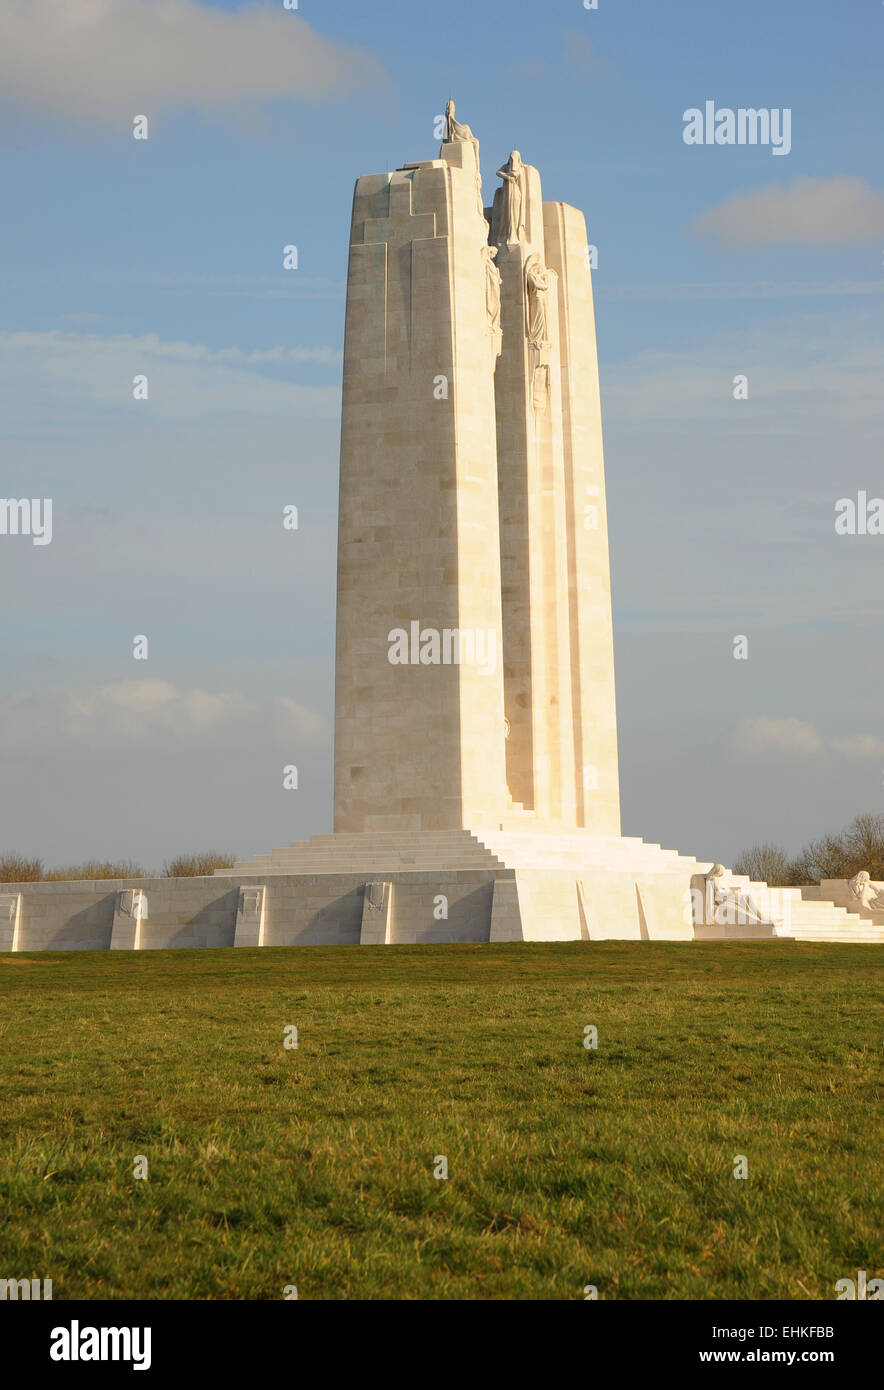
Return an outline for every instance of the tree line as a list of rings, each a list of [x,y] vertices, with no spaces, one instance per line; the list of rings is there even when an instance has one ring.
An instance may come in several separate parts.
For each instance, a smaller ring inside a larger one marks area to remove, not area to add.
[[[733,865],[734,872],[774,886],[795,886],[818,883],[823,879],[849,879],[862,870],[867,870],[873,880],[884,880],[884,814],[865,813],[857,816],[843,831],[811,841],[792,858],[779,845],[769,842],[759,843],[742,852]]]

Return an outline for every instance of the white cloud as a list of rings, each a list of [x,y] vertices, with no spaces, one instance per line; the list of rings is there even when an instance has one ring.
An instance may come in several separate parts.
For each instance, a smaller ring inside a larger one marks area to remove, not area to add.
[[[704,281],[659,283],[653,282],[608,284],[603,281],[594,286],[594,292],[598,299],[625,302],[663,302],[761,299],[765,300],[876,295],[884,294],[884,280],[788,281],[738,281],[719,282]]]
[[[878,325],[865,306],[852,306],[848,312],[822,307],[811,313],[785,315],[758,321],[753,327],[698,334],[696,345],[646,349],[602,367],[606,424],[633,431],[649,426],[691,434],[713,421],[729,434],[750,433],[793,438],[818,436],[822,424],[833,424],[842,430],[865,431],[878,438],[884,418],[880,379],[884,370],[884,347]],[[733,377],[740,372],[749,376],[749,401],[736,405],[733,394]]]
[[[336,418],[340,409],[340,386],[301,386],[264,370],[306,363],[337,366],[341,353],[331,348],[276,347],[248,352],[235,348],[211,349],[203,345],[179,341],[163,341],[155,335],[103,335],[53,330],[42,332],[0,332],[0,363],[11,401],[30,418],[45,415],[47,401],[67,401],[80,408],[86,405],[146,410],[164,415],[282,414],[288,417]],[[149,383],[148,402],[136,402],[133,397],[133,376],[146,375]]]
[[[849,759],[879,759],[884,757],[884,740],[871,735],[858,735],[824,740],[812,724],[792,716],[769,717],[755,716],[742,719],[736,729],[733,742],[737,752],[749,757],[785,756],[794,759],[811,759],[825,752],[836,752]]]
[[[248,351],[233,347],[215,349],[181,340],[162,341],[156,334],[104,336],[49,330],[42,332],[0,333],[0,350],[5,349],[14,353],[31,348],[100,350],[104,349],[132,351],[155,358],[212,363],[230,363],[238,365],[295,364],[307,363],[329,365],[342,363],[342,352],[328,347],[281,347]]]
[[[737,751],[751,757],[764,757],[772,755],[782,755],[790,758],[803,759],[815,757],[823,751],[823,740],[812,725],[793,716],[771,717],[758,716],[743,718],[736,729],[734,741]]]
[[[597,78],[607,75],[611,67],[609,61],[599,55],[595,41],[583,30],[567,30],[562,36],[568,58],[573,65],[582,75]]]
[[[313,101],[344,97],[386,84],[379,61],[360,48],[318,35],[301,17],[277,4],[262,3],[231,13],[196,0],[4,0],[0,13],[0,87],[5,99],[50,114],[114,123],[176,107],[216,109],[284,97]]]
[[[884,233],[884,194],[869,187],[860,177],[801,177],[788,186],[769,186],[739,193],[695,218],[688,229],[692,234],[711,237],[729,245],[752,247],[779,242],[807,246],[826,246],[878,240]]]
[[[832,743],[833,748],[844,756],[851,759],[879,759],[884,758],[884,740],[871,735],[860,735],[855,737],[834,739]]]
[[[327,728],[325,718],[284,695],[258,701],[237,692],[212,692],[198,688],[184,690],[167,681],[136,678],[114,682],[52,686],[17,691],[0,698],[0,754],[71,752],[74,748],[98,750],[161,751],[173,748],[228,746],[233,739],[246,748],[273,735],[325,741]]]
[[[97,288],[130,292],[136,288],[177,291],[182,289],[215,297],[235,297],[263,299],[345,300],[346,279],[283,271],[281,259],[280,270],[274,275],[255,275],[144,270],[132,266],[124,271],[112,269],[80,270],[72,273],[68,266],[42,265],[37,271],[16,265],[14,270],[0,268],[0,290],[69,291],[76,289],[85,296]],[[78,318],[81,322],[107,317],[102,314],[60,317]]]
[[[151,271],[143,278],[151,288],[170,289],[185,288],[204,292],[221,297],[269,298],[327,300],[344,300],[346,295],[346,281],[341,279],[280,271],[275,275],[253,275],[192,272],[165,272]],[[102,284],[124,283],[130,285],[138,282],[139,277],[136,269],[122,276],[116,271],[102,272],[95,277]]]

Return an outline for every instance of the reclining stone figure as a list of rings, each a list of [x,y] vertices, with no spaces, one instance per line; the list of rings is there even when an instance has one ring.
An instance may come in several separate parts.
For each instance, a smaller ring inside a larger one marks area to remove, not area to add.
[[[884,885],[878,882],[872,881],[868,871],[862,870],[847,882],[849,894],[863,908],[870,911],[884,912]]]
[[[706,876],[706,901],[708,905],[707,917],[711,919],[710,924],[731,925],[748,923],[769,924],[781,922],[782,916],[763,912],[754,898],[744,890],[724,882],[727,871],[722,864],[715,864]]]

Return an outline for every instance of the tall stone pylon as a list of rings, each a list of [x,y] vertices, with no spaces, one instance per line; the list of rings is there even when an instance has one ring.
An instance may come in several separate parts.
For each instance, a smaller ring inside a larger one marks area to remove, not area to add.
[[[482,213],[477,144],[467,138],[444,142],[440,158],[357,180],[353,204],[347,294],[343,387],[338,563],[335,742],[335,831],[420,830],[500,826],[506,809],[500,565],[493,363],[499,336],[488,315],[488,227]]]
[[[112,883],[0,884],[0,951],[348,945],[761,938],[884,942],[884,935],[832,901],[803,902],[801,888],[751,890],[719,866],[620,835],[611,604],[599,387],[588,246],[583,215],[568,204],[543,201],[539,172],[513,151],[497,172],[502,182],[491,208],[483,207],[478,142],[449,105],[440,157],[357,180],[353,204],[346,314],[339,521],[334,831],[217,869],[214,877],[118,880]]]
[[[585,218],[579,210],[561,202],[542,204],[546,261],[556,278],[558,316],[556,350],[561,406],[561,429],[566,517],[570,669],[577,824],[599,834],[621,834],[610,565],[598,362],[593,297]]]
[[[496,196],[491,218],[491,235],[502,277],[502,350],[495,373],[502,592],[505,707],[508,724],[507,755],[508,786],[514,805],[542,824],[576,825],[576,778],[573,752],[567,564],[568,545],[558,349],[558,310],[555,275],[545,264],[543,216],[539,174],[515,150],[499,172],[506,182]]]
[[[620,833],[610,582],[595,328],[584,219],[574,207],[543,201],[539,173],[515,152],[498,172],[503,181],[490,210],[483,209],[478,142],[449,105],[440,157],[357,180],[352,215],[345,337],[339,528],[335,752],[335,832],[531,829],[550,832],[579,829],[610,836]]]
[[[490,231],[502,277],[502,352],[497,364],[495,385],[500,507],[505,704],[508,723],[507,766],[511,798],[541,826],[583,828],[599,834],[620,835],[620,824],[611,594],[599,380],[589,252],[584,217],[575,207],[542,199],[540,174],[514,151],[498,172],[503,181],[490,210]]]

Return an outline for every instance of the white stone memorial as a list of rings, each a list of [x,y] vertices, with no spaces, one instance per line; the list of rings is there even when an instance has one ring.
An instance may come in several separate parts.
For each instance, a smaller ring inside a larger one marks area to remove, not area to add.
[[[514,149],[497,171],[500,184],[488,209],[482,195],[478,140],[449,102],[439,155],[357,179],[352,208],[345,326],[339,503],[333,832],[217,871],[213,878],[125,883],[11,885],[0,901],[0,950],[110,948],[628,939],[676,940],[787,936],[808,940],[884,940],[884,922],[867,881],[837,887],[838,903],[811,889],[773,889],[621,833],[610,576],[598,364],[587,231],[582,212],[564,202],[544,201],[539,172]]]

